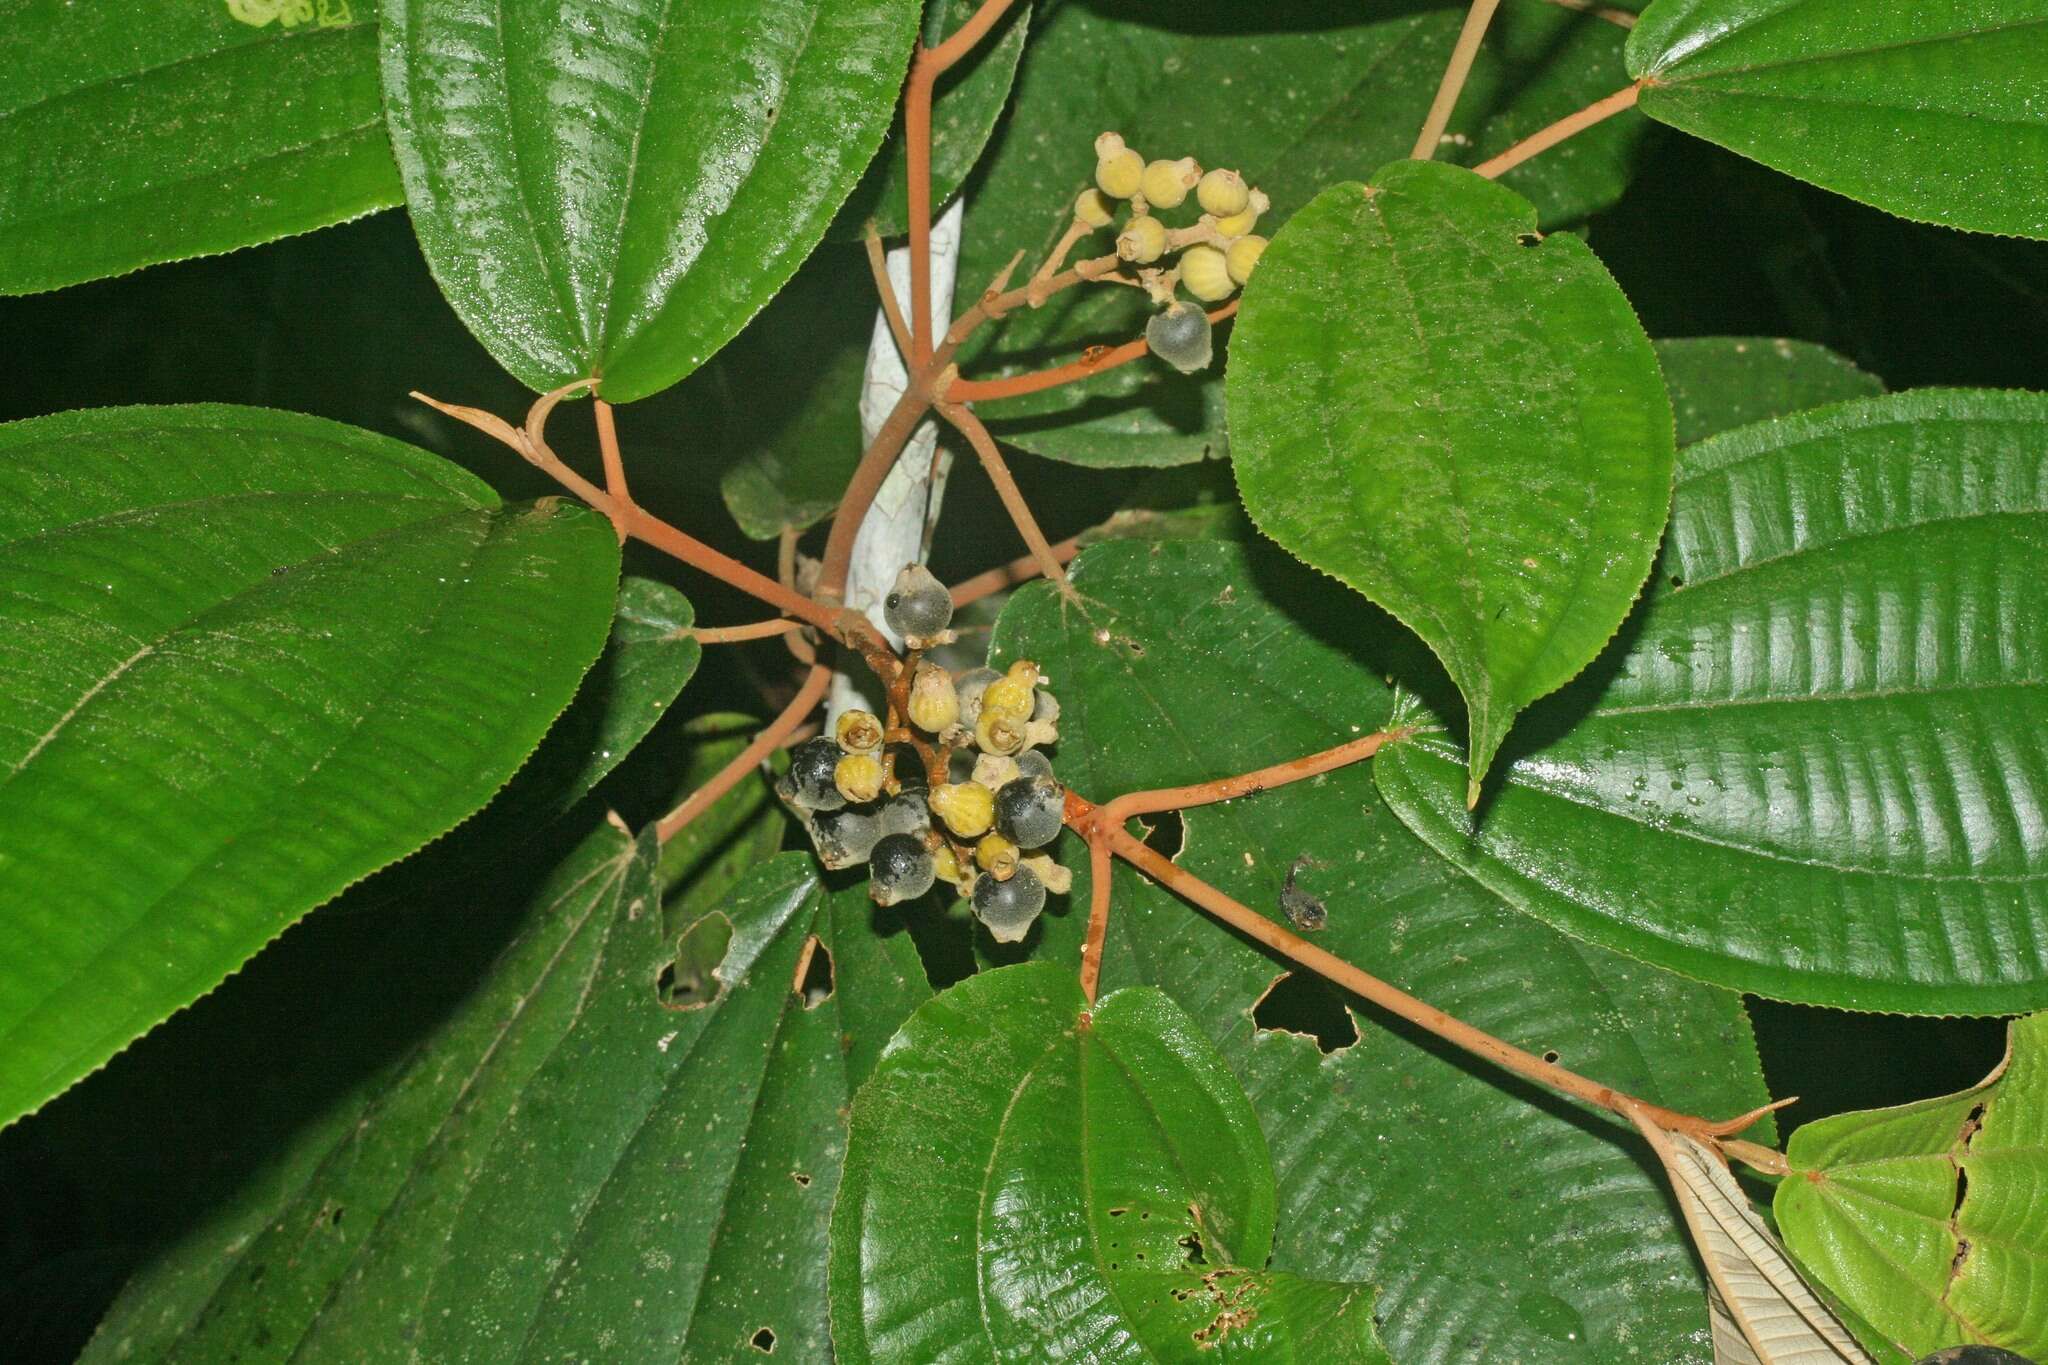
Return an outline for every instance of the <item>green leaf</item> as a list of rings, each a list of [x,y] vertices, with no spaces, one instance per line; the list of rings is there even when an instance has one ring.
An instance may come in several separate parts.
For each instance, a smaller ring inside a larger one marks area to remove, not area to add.
[[[29,293],[134,270],[145,265],[235,249],[334,224],[402,201],[399,182],[380,120],[373,0],[325,0],[297,7],[272,0],[222,0],[137,6],[108,0],[0,0],[0,31],[7,35],[7,58],[0,66],[0,201],[0,294]]]
[[[2048,1355],[2048,1238],[2043,1237],[2043,1201],[2048,1198],[2048,1015],[2036,1015],[2011,1023],[2007,1057],[1983,1084],[1958,1094],[1887,1109],[1835,1115],[1797,1129],[1787,1147],[1791,1173],[1778,1185],[1773,1208],[1789,1248],[1888,1343],[1914,1356],[1946,1346],[1985,1342],[2033,1357]]]
[[[702,364],[770,298],[813,248],[880,141],[903,77],[916,10],[913,0],[749,0],[706,7],[638,0],[581,19],[540,0],[384,0],[383,73],[387,114],[420,243],[453,307],[505,367],[538,391],[596,374],[614,403],[655,394]]]
[[[1299,972],[1267,994],[1289,968],[1122,867],[1117,870],[1103,985],[1155,984],[1199,1019],[1252,1098],[1274,1154],[1281,1214],[1272,1268],[1324,1279],[1378,1283],[1381,1340],[1404,1362],[1706,1362],[1703,1283],[1648,1157],[1627,1126],[1548,1097],[1461,1055]],[[1320,946],[1499,1036],[1652,1101],[1717,1116],[1747,1111],[1766,1097],[1750,1031],[1737,999],[1572,939],[1499,903],[1407,831],[1379,799],[1365,764],[1228,803],[1192,809],[1159,832],[1182,866],[1281,923],[1284,884],[1322,902],[1326,927],[1302,931]],[[1057,772],[1095,801],[1129,790],[1210,780],[1323,749],[1388,723],[1397,701],[1387,681],[1442,688],[1429,658],[1399,626],[1267,547],[1126,541],[1090,547],[1074,564],[1074,582],[1092,604],[1084,620],[1042,587],[1023,589],[998,624],[996,656],[1038,659],[1063,701]],[[1042,921],[1041,956],[1073,963],[1088,903],[1084,853],[1070,835],[1058,849],[1077,872],[1076,891]]]
[[[205,993],[307,910],[448,829],[503,786],[568,701],[605,638],[618,568],[617,543],[601,519],[560,502],[503,508],[486,487],[432,455],[352,428],[274,411],[203,406],[74,412],[0,427],[0,652],[10,681],[0,714],[0,826],[27,833],[0,847],[0,914],[11,927],[0,953],[0,1121],[18,1118],[93,1069],[168,1014]]]
[[[1438,740],[1405,744],[1376,760],[1380,790],[1423,838],[1511,903],[1575,935],[1721,985],[1802,1003],[1917,1013],[2000,1013],[2048,1004],[2048,857],[2037,818],[2048,787],[2047,601],[2033,588],[2048,570],[2048,494],[2038,454],[2048,439],[2048,398],[2017,393],[1922,391],[1841,405],[1717,436],[1685,451],[1670,530],[1649,599],[1586,678],[1526,719],[1513,761],[1473,832],[1452,747]]]
[[[1089,1010],[1071,969],[1030,963],[975,975],[919,1008],[904,1025],[855,1102],[841,1195],[832,1226],[830,1287],[836,1358],[853,1363],[986,1357],[1104,1361],[1209,1358],[1269,1361],[1385,1361],[1372,1335],[1372,1292],[1363,1285],[1316,1283],[1264,1269],[1275,1225],[1274,1182],[1264,1139],[1246,1097],[1192,1020],[1157,990],[1117,991]]]
[[[1029,29],[1030,5],[1019,0],[961,61],[940,77],[933,96],[930,157],[931,203],[935,211],[952,197],[979,159],[1008,100]],[[900,114],[881,151],[843,207],[833,229],[834,237],[859,239],[871,220],[882,237],[897,237],[908,232],[907,162]],[[926,46],[936,46],[967,22],[981,7],[981,0],[923,0],[922,39]]]
[[[826,892],[806,858],[789,854],[751,869],[739,884],[713,875],[685,892],[698,923],[718,923],[730,935],[708,999],[691,1008],[663,1007],[656,985],[677,944],[654,912],[656,847],[601,827],[552,879],[491,974],[369,1102],[362,1118],[292,1158],[307,1174],[254,1225],[192,1236],[129,1289],[86,1359],[212,1360],[257,1353],[317,1362],[420,1357],[449,1362],[560,1359],[738,1358],[763,1328],[794,1359],[821,1359],[826,1350],[824,1244],[852,1092],[888,1036],[926,990],[904,935],[877,936],[861,889]],[[818,953],[806,995],[792,989],[807,950]]]
[[[1958,0],[1944,4],[1871,4],[1863,0],[1659,0],[1645,11],[1626,44],[1629,73],[1645,81],[1639,107],[1650,116],[1800,178],[1904,217],[1986,232],[2048,239],[2048,114],[2036,96],[2048,76],[2048,7],[2039,0]]]
[[[706,886],[720,888],[733,884],[750,868],[771,858],[781,847],[789,826],[784,807],[775,799],[769,780],[741,782],[663,844],[657,876],[666,895],[665,912],[672,930],[681,931],[694,919]],[[737,756],[763,727],[760,719],[739,713],[716,712],[693,717],[683,727],[690,744],[676,770],[670,802],[671,809],[701,787]],[[775,756],[780,769],[786,769],[786,755]]]
[[[1518,711],[1576,676],[1612,637],[1647,575],[1668,510],[1674,426],[1655,355],[1621,292],[1581,240],[1563,233],[1535,242],[1535,210],[1514,194],[1458,168],[1404,161],[1386,167],[1370,185],[1336,185],[1298,215],[1267,251],[1238,323],[1229,375],[1235,470],[1247,510],[1260,529],[1307,562],[1356,588],[1416,631],[1443,662],[1467,702],[1471,800]]]
[[[1847,359],[1823,347],[1784,338],[1746,337],[1691,337],[1653,342],[1676,416],[1678,444],[1687,445],[1735,427],[1782,416],[1829,403],[1879,395],[1885,389],[1878,377],[1862,371]]]
[[[959,281],[971,299],[1018,250],[1029,273],[1067,226],[1075,196],[1092,182],[1094,135],[1116,129],[1148,157],[1194,156],[1201,165],[1236,167],[1274,201],[1258,230],[1268,235],[1330,183],[1364,177],[1409,153],[1468,6],[1461,3],[1334,8],[1323,0],[1272,0],[1258,5],[1202,0],[1165,6],[1066,3],[1037,18],[1007,125],[977,176],[968,206]],[[1092,466],[1171,465],[1226,454],[1221,373],[1183,377],[1148,359],[1079,384],[985,405],[981,414],[1001,440],[1058,459]],[[1539,0],[1506,0],[1492,25],[1439,153],[1450,161],[1472,164],[1626,83],[1620,57],[1625,30],[1598,17]],[[1149,309],[1136,289],[1097,287],[1067,290],[1039,310],[1020,310],[971,340],[961,356],[962,372],[977,378],[1059,364],[1095,344],[1119,344],[1140,336]],[[1537,158],[1504,178],[1541,206],[1546,223],[1577,220],[1619,197],[1642,121],[1631,114],[1588,131],[1559,156]],[[1083,239],[1077,258],[1112,251],[1111,233]],[[1194,218],[1193,200],[1160,216],[1176,225]]]

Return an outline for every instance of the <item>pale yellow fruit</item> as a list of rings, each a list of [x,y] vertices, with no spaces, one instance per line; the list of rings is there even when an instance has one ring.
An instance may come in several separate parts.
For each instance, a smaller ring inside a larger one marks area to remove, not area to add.
[[[1113,199],[1128,199],[1139,190],[1145,164],[1141,156],[1134,150],[1127,148],[1099,160],[1095,172],[1096,184],[1103,194]]]
[[[1240,285],[1246,284],[1267,246],[1267,239],[1257,235],[1247,235],[1232,243],[1225,253],[1226,265],[1230,278]]]
[[[1176,161],[1154,160],[1145,167],[1140,187],[1145,198],[1154,208],[1172,208],[1182,203],[1190,190],[1198,184],[1202,173],[1198,164],[1191,158],[1182,158]]]
[[[1114,211],[1111,201],[1101,190],[1092,188],[1082,192],[1077,198],[1074,205],[1074,214],[1077,219],[1092,228],[1106,227],[1113,221]]]
[[[928,800],[929,809],[958,837],[964,839],[978,839],[992,827],[994,815],[994,795],[989,789],[974,782],[942,785],[931,790]]]
[[[1166,243],[1166,229],[1158,218],[1147,215],[1132,218],[1117,238],[1117,252],[1122,259],[1143,265],[1156,261],[1163,254]]]
[[[1198,244],[1185,249],[1180,258],[1181,280],[1193,297],[1204,302],[1218,302],[1229,297],[1235,289],[1224,252],[1207,244]]]
[[[1220,168],[1207,172],[1201,179],[1197,188],[1197,200],[1203,211],[1221,219],[1243,212],[1249,203],[1249,188],[1240,174],[1233,170]]]

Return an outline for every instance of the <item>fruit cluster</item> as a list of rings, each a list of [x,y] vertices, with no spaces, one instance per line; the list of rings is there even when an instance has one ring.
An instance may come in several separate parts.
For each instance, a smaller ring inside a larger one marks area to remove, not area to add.
[[[1208,367],[1213,354],[1209,320],[1201,305],[1222,302],[1248,281],[1268,242],[1253,230],[1271,201],[1233,169],[1204,169],[1191,158],[1147,160],[1114,132],[1104,132],[1096,141],[1095,188],[1082,192],[1073,207],[1077,223],[1091,229],[1112,226],[1118,201],[1127,201],[1131,213],[1116,237],[1117,256],[1139,268],[1139,281],[1164,309],[1150,320],[1146,334],[1150,351],[1185,374]],[[1179,208],[1192,192],[1201,214],[1194,223],[1171,229],[1154,211]],[[1182,288],[1198,303],[1189,306],[1176,296]]]
[[[941,880],[954,886],[997,942],[1021,941],[1051,893],[1066,893],[1072,876],[1045,852],[1062,828],[1065,798],[1042,747],[1056,742],[1059,707],[1034,662],[1017,660],[1003,673],[984,666],[954,674],[921,657],[924,649],[950,640],[951,598],[921,564],[904,568],[884,603],[885,622],[908,644],[907,686],[892,687],[889,723],[865,710],[845,710],[828,733],[798,744],[777,791],[798,816],[826,868],[839,869],[867,863],[871,898],[885,907],[922,896]]]

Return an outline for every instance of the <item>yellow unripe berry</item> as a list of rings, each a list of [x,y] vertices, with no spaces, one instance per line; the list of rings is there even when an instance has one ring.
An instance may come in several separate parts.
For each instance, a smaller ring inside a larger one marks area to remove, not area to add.
[[[1023,749],[1029,741],[1030,721],[1014,713],[988,710],[985,706],[982,714],[977,721],[974,732],[975,742],[985,753],[1000,755],[1012,755]]]
[[[1035,707],[1035,687],[1039,679],[1037,667],[1033,661],[1019,660],[1011,665],[1004,677],[990,683],[984,692],[981,709],[983,716],[993,711],[1025,719],[1032,715]]]
[[[1257,235],[1247,235],[1232,243],[1225,252],[1226,265],[1230,278],[1241,286],[1246,283],[1267,246],[1267,239]]]
[[[1216,219],[1215,224],[1218,232],[1224,237],[1231,238],[1242,236],[1251,232],[1262,214],[1270,209],[1270,200],[1261,190],[1252,189],[1246,207],[1238,213]]]
[[[852,803],[861,804],[873,801],[880,795],[884,780],[884,769],[879,759],[870,753],[850,753],[840,759],[834,770],[835,786],[846,800]]]
[[[975,849],[975,863],[998,881],[1007,881],[1015,872],[1019,862],[1020,853],[1017,845],[999,833],[990,832],[980,840]]]
[[[882,742],[883,728],[879,719],[873,714],[864,710],[854,709],[842,713],[836,722],[835,735],[841,747],[853,753],[866,753],[879,749]]]
[[[1182,158],[1176,161],[1154,160],[1145,167],[1140,187],[1148,203],[1155,208],[1172,208],[1182,203],[1201,178],[1201,169],[1193,158]]]
[[[943,843],[934,853],[935,873],[937,879],[961,887],[966,878],[951,845]]]
[[[994,817],[994,795],[988,788],[972,781],[965,783],[947,784],[931,789],[928,798],[929,809],[960,839],[977,839],[990,830]]]
[[[1138,192],[1144,169],[1144,159],[1134,150],[1126,148],[1099,160],[1095,172],[1096,184],[1102,193],[1113,199],[1127,199]]]
[[[1090,189],[1081,193],[1075,201],[1074,214],[1077,219],[1091,228],[1100,228],[1108,225],[1113,221],[1114,211],[1110,200],[1098,189]]]
[[[1206,302],[1217,302],[1229,297],[1236,287],[1231,277],[1224,252],[1206,244],[1197,244],[1185,249],[1180,258],[1181,281],[1196,299]]]
[[[1197,199],[1202,210],[1220,219],[1241,213],[1249,204],[1249,190],[1241,175],[1234,170],[1219,168],[1208,172],[1202,177],[1197,188]]]
[[[1122,259],[1143,265],[1156,261],[1164,253],[1166,242],[1166,229],[1158,218],[1148,215],[1133,217],[1117,238],[1117,253]]]
[[[914,673],[907,708],[910,721],[921,730],[934,735],[940,734],[959,720],[960,708],[956,689],[949,672],[928,662],[921,661]]]

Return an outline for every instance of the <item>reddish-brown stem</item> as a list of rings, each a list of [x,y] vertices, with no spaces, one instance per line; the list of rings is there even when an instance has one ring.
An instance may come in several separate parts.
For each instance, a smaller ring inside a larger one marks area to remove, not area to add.
[[[1097,834],[1088,839],[1091,894],[1089,918],[1081,954],[1080,984],[1087,1002],[1092,1006],[1097,997],[1111,901],[1113,866],[1108,842]]]
[[[1097,821],[1106,827],[1119,828],[1132,816],[1175,810],[1240,798],[1332,771],[1373,756],[1385,744],[1407,737],[1413,730],[1401,729],[1371,733],[1330,749],[1248,773],[1184,787],[1133,792],[1097,807]]]
[[[1607,96],[1551,124],[1472,169],[1481,176],[1495,178],[1541,152],[1586,129],[1635,105],[1640,95],[1641,84],[1634,84]]]
[[[912,337],[906,325],[894,287],[888,275],[883,243],[871,222],[867,227],[864,236],[865,245],[874,285],[888,326],[900,354],[908,366],[912,350]]]
[[[950,593],[955,610],[993,594],[1039,576],[1042,572],[1038,557],[1029,554],[965,580],[951,588]],[[1080,550],[1078,536],[1050,545],[1050,555],[1062,565],[1070,561]]]
[[[905,390],[862,456],[837,508],[825,549],[819,588],[820,596],[835,603],[843,598],[856,535],[865,514],[917,425],[930,406],[914,376],[912,384]]]
[[[1096,827],[1113,852],[1168,889],[1256,941],[1352,993],[1458,1047],[1539,1084],[1628,1118],[1630,1104],[1639,1106],[1661,1126],[1713,1142],[1742,1130],[1761,1116],[1761,1110],[1729,1120],[1711,1121],[1652,1105],[1535,1056],[1415,998],[1296,935],[1211,886],[1115,826],[1098,823]]]
[[[599,443],[607,490],[615,505],[624,506],[633,505],[628,485],[611,405],[600,397],[593,396],[593,412]]]
[[[1092,348],[1079,359],[1053,368],[987,380],[954,379],[946,387],[944,397],[951,403],[966,403],[1020,396],[1089,378],[1140,358],[1150,352],[1146,339],[1140,338],[1113,348]],[[1236,313],[1240,301],[1234,300],[1208,313],[1211,323],[1223,321]]]
[[[966,408],[950,402],[940,402],[937,409],[969,440],[1012,520],[1044,575],[1057,583],[1065,583],[1063,564],[1054,553],[985,426]]]
[[[805,681],[789,705],[728,764],[656,824],[657,839],[665,843],[734,787],[792,732],[802,725],[823,698],[832,677],[832,670],[815,664],[809,670]]]
[[[1432,158],[1445,130],[1499,0],[1473,0],[1411,154],[1412,159],[1427,160]]]
[[[956,31],[926,53],[934,66],[934,76],[943,72],[963,58],[993,27],[1010,7],[1012,0],[985,0],[979,9]]]
[[[776,619],[740,625],[716,628],[695,628],[687,633],[702,644],[736,643],[771,638],[803,629],[803,623],[785,619]]]

